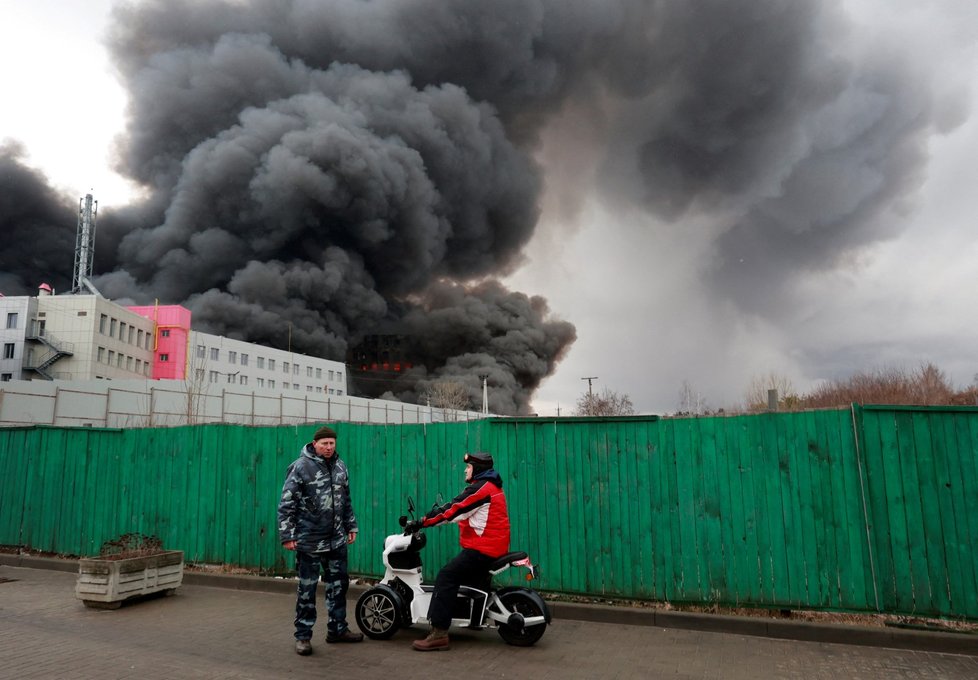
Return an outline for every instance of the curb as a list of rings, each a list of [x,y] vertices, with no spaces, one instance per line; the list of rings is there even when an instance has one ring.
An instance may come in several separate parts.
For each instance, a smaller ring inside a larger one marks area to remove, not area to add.
[[[837,624],[830,624],[687,612],[669,611],[606,605],[548,601],[553,618],[610,624],[648,626],[812,642],[868,646],[929,652],[978,656],[978,635]],[[268,593],[294,593],[296,586],[295,579],[244,575],[216,574],[184,570],[183,584],[189,585]],[[0,565],[25,568],[77,572],[78,560],[5,554],[0,553]],[[359,597],[369,586],[351,583],[349,597]]]

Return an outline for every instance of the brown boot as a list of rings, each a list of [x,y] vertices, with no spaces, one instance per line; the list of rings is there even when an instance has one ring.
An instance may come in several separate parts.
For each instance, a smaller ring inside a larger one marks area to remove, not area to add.
[[[412,643],[414,649],[420,651],[430,651],[445,650],[449,649],[449,638],[447,630],[433,627],[427,637],[421,640],[417,640]]]

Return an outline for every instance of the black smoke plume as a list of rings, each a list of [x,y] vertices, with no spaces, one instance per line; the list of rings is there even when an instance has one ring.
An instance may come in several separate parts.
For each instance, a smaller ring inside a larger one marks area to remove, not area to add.
[[[394,382],[391,395],[416,401],[432,380],[454,380],[467,385],[474,405],[481,399],[479,375],[488,375],[496,413],[526,413],[530,397],[575,340],[574,326],[551,318],[545,300],[505,290],[495,279],[515,269],[536,225],[544,178],[534,155],[549,124],[569,109],[592,111],[592,125],[578,133],[597,143],[600,192],[611,203],[645,210],[679,229],[694,216],[712,216],[716,259],[707,270],[717,294],[752,312],[772,314],[782,301],[776,292],[799,271],[830,267],[849,252],[888,233],[878,218],[919,179],[926,137],[948,116],[926,87],[926,74],[894,50],[882,55],[856,47],[838,3],[828,0],[701,0],[674,3],[645,0],[332,0],[148,0],[116,9],[108,43],[132,101],[118,169],[147,188],[147,200],[115,211],[100,223],[99,288],[110,297],[146,302],[154,298],[187,304],[202,329],[255,341],[338,359],[370,334],[398,336],[413,365]],[[3,255],[1,270],[21,281],[25,274]]]

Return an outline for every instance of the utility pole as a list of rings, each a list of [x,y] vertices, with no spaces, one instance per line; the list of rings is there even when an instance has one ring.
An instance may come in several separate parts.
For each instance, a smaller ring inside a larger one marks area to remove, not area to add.
[[[488,374],[483,374],[479,376],[482,381],[483,391],[483,398],[482,413],[487,416],[488,412],[488,399],[487,384]]]
[[[584,377],[580,379],[588,381],[589,398],[589,402],[593,399],[592,388],[592,381],[598,379],[597,375],[590,377]]]
[[[586,415],[595,415],[594,411],[595,407],[593,399],[592,386],[592,381],[597,380],[598,376],[582,377],[581,380],[586,380],[588,383],[588,394],[587,411]]]

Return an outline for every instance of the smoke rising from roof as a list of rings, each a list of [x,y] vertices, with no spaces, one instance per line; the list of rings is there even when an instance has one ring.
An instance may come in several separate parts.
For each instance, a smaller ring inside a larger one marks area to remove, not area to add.
[[[546,179],[534,158],[543,128],[570,106],[594,113],[582,134],[597,143],[600,191],[609,203],[648,211],[679,230],[692,217],[712,217],[715,260],[707,269],[713,291],[749,312],[771,316],[785,301],[779,293],[800,269],[831,268],[853,250],[888,235],[885,214],[919,182],[927,134],[953,126],[962,114],[927,88],[927,73],[884,44],[860,46],[850,37],[841,4],[828,0],[702,0],[692,3],[633,0],[375,0],[300,1],[150,0],[118,7],[108,43],[132,101],[119,158],[120,170],[148,188],[146,201],[100,217],[96,283],[105,295],[146,303],[154,298],[188,304],[202,329],[283,347],[288,332],[296,350],[337,358],[369,332],[404,334],[419,363],[400,383],[396,396],[414,400],[429,380],[452,378],[468,385],[475,405],[482,399],[477,374],[489,374],[497,413],[526,412],[532,392],[566,352],[576,336],[571,324],[551,318],[545,300],[506,290],[494,279],[516,268],[539,218],[539,200]],[[1,253],[0,271],[25,278]],[[38,218],[57,213],[38,204]]]

